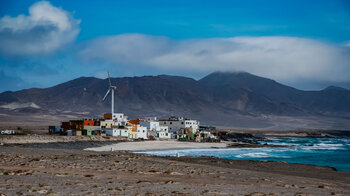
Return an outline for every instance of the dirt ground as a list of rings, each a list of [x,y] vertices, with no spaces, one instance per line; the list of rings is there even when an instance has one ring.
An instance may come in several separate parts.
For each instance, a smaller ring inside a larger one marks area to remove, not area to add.
[[[6,144],[0,147],[0,195],[248,195],[252,196],[265,195],[271,196],[276,195],[350,195],[350,172],[337,172],[331,168],[297,164],[289,164],[281,162],[227,160],[211,157],[159,157],[141,154],[133,154],[126,151],[100,152],[85,151],[80,148],[88,143],[64,142],[66,143],[32,144]]]

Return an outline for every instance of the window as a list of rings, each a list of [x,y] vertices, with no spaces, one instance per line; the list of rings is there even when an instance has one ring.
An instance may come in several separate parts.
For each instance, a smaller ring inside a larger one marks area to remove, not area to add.
[[[143,130],[143,133],[145,133],[145,130]]]
[[[181,124],[184,124],[184,122],[181,122]]]
[[[169,123],[172,124],[172,122]]]

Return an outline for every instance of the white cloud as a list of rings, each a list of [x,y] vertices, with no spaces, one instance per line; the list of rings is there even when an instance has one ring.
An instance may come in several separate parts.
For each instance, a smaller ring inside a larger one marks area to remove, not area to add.
[[[41,1],[32,5],[29,9],[29,16],[21,15],[15,17],[5,16],[0,19],[0,54],[12,56],[13,55],[30,55],[35,54],[50,53],[71,42],[74,41],[80,30],[79,25],[80,21],[75,19],[66,11],[60,8],[55,7],[46,1]]]
[[[226,71],[244,71],[285,82],[295,81],[299,79],[305,79],[319,81],[341,82],[350,80],[350,51],[348,47],[334,45],[315,40],[293,37],[281,37],[277,36],[265,37],[242,37],[188,40],[172,40],[165,37],[161,37],[138,34],[125,34],[121,35],[99,38],[86,43],[86,46],[79,52],[79,56],[86,61],[103,61],[117,65],[121,64],[126,65],[154,67],[169,70],[179,70],[195,72]]]

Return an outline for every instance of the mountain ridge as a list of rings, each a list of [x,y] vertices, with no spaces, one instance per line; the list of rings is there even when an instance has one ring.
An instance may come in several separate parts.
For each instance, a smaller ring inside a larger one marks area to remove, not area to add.
[[[336,121],[345,119],[345,126],[350,116],[350,91],[337,87],[332,86],[319,91],[305,91],[284,85],[270,79],[257,76],[245,72],[231,73],[214,72],[198,80],[188,77],[168,75],[111,78],[112,84],[117,84],[117,90],[115,96],[115,111],[126,113],[132,118],[154,116],[165,118],[171,115],[175,115],[198,119],[204,123],[222,126],[253,127],[268,127],[272,124],[277,123],[284,117],[288,119],[313,119],[312,123],[317,124],[319,118],[320,124],[326,118],[330,118]],[[13,92],[7,91],[0,94],[0,113],[7,114],[47,114],[51,115],[72,114],[78,115],[82,113],[86,116],[100,116],[105,112],[109,112],[110,104],[110,96],[103,103],[102,99],[108,88],[108,80],[91,77],[81,77],[47,88],[33,88]],[[27,108],[7,109],[19,106],[31,105],[31,103],[36,104],[38,108]],[[329,127],[338,127],[337,123]],[[8,106],[11,102],[15,105]]]

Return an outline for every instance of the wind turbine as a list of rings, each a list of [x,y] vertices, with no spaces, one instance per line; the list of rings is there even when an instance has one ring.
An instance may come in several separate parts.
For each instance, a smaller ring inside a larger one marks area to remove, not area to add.
[[[112,86],[109,72],[108,72],[109,88],[109,89],[105,95],[103,99],[103,101],[105,100],[109,92],[112,91],[111,94],[111,112],[113,116],[114,110],[114,89],[115,91],[117,87],[116,86]]]

